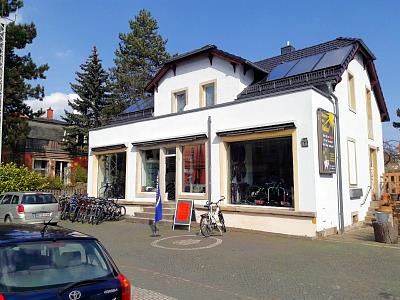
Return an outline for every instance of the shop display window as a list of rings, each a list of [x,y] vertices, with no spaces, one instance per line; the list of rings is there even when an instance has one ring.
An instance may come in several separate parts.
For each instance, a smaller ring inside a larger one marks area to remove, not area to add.
[[[141,184],[141,192],[156,192],[157,184],[157,177],[159,173],[160,157],[160,149],[153,149],[151,150],[146,150],[142,151],[142,161]]]
[[[182,150],[183,160],[183,192],[188,193],[206,193],[206,173],[205,150],[205,144],[200,144],[198,145],[191,145],[183,146],[183,152]]]
[[[126,167],[126,153],[124,152],[122,153],[116,153],[100,155],[98,158],[99,165],[98,174],[98,195],[102,197],[113,198],[125,198],[125,189]]]
[[[230,196],[232,204],[285,207],[293,207],[293,168],[292,137],[282,137],[259,140],[235,142],[229,144],[230,154]]]

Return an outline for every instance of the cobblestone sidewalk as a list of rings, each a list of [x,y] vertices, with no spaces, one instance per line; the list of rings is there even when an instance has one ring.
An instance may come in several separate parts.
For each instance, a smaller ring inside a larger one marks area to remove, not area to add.
[[[160,293],[154,291],[141,288],[132,286],[132,300],[178,300],[175,298],[173,298]]]

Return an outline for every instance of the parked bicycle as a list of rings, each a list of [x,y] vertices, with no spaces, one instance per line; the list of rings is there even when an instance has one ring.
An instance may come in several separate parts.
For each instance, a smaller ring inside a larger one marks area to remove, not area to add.
[[[208,201],[205,206],[209,211],[201,216],[200,225],[200,231],[204,237],[209,237],[213,231],[218,230],[221,236],[226,230],[225,223],[224,219],[219,203],[225,199],[225,197],[221,197],[216,203]]]
[[[86,195],[75,195],[71,196],[63,196],[59,198],[61,217],[62,220],[69,220],[72,222],[77,222],[93,224],[93,225],[98,224],[104,221],[117,221],[126,215],[126,210],[125,206],[121,205],[110,199],[89,197]]]

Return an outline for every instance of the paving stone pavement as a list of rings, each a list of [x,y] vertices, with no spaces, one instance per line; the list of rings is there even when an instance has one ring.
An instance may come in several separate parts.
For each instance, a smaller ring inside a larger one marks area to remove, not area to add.
[[[313,240],[289,237],[250,231],[230,230],[222,236],[214,236],[220,243],[212,247],[207,247],[213,242],[198,235],[197,229],[172,231],[170,226],[160,226],[160,237],[154,238],[148,225],[128,223],[124,221],[104,223],[96,226],[63,222],[62,225],[96,236],[108,250],[121,270],[134,287],[134,299],[230,299],[385,299],[400,300],[400,248],[395,245],[384,245],[373,242],[369,231],[352,232],[352,236],[321,240]],[[183,251],[184,247],[191,248]]]
[[[132,286],[132,300],[178,300],[175,298],[173,298],[154,291],[141,288]]]

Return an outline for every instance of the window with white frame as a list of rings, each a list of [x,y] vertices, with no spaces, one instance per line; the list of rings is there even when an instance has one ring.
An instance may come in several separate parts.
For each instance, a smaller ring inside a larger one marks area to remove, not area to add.
[[[202,106],[209,107],[210,107],[216,104],[216,95],[215,82],[211,82],[202,85]]]
[[[196,145],[187,145],[183,146],[182,150],[183,164],[183,173],[182,188],[184,193],[206,193],[206,167],[205,148],[205,144],[198,144]]]
[[[373,139],[373,131],[372,112],[372,107],[371,92],[367,87],[366,90],[366,97],[367,115],[367,119],[368,133],[368,137],[369,139]]]
[[[351,139],[347,140],[348,160],[348,164],[349,184],[351,186],[356,186],[357,184],[357,163],[356,148],[356,144],[355,140]]]
[[[160,157],[160,149],[152,149],[150,150],[143,150],[141,153],[142,158],[141,181],[141,192],[155,192],[157,185],[157,177],[159,173]]]
[[[33,168],[34,171],[42,175],[43,176],[49,176],[49,161],[47,160],[39,160],[35,159],[34,161]]]
[[[349,72],[348,75],[348,89],[349,105],[349,109],[353,111],[354,113],[356,110],[356,103],[355,88],[354,75]]]
[[[174,93],[174,105],[173,112],[183,112],[187,104],[187,91],[185,90],[183,91],[181,91]]]

